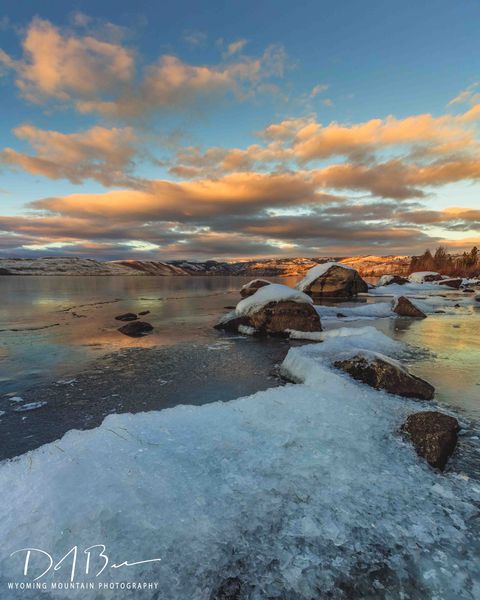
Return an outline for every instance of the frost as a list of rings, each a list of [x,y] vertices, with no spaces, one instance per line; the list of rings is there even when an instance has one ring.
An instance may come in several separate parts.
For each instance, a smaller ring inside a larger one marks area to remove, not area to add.
[[[12,402],[16,402],[15,403],[19,402],[23,402],[24,401],[22,397],[18,396],[12,396],[8,399]]]
[[[237,304],[235,312],[236,316],[245,316],[256,312],[270,302],[291,301],[302,303],[312,304],[312,299],[304,293],[281,284],[271,284],[258,289],[253,295],[242,300]]]
[[[309,287],[316,279],[326,273],[330,268],[335,267],[340,267],[344,269],[351,270],[356,270],[351,267],[347,265],[342,263],[331,262],[327,262],[315,266],[307,271],[305,277],[297,284],[296,288],[302,291]]]

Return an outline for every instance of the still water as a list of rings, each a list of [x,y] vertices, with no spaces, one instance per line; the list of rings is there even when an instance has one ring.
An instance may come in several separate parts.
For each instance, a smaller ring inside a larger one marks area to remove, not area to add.
[[[30,277],[0,276],[0,393],[18,392],[27,387],[55,379],[81,369],[102,355],[131,347],[166,347],[181,343],[198,342],[207,344],[218,339],[220,334],[211,327],[225,311],[239,300],[238,289],[252,277],[81,277]],[[396,339],[425,348],[431,352],[431,356],[415,364],[415,372],[428,380],[436,387],[438,400],[463,411],[476,418],[480,416],[480,315],[479,310],[457,315],[432,315],[424,320],[402,319],[381,319],[371,322]],[[155,327],[153,334],[143,338],[131,339],[116,331],[121,324],[113,318],[126,311],[130,312],[151,311],[144,318]],[[289,285],[294,285],[298,278],[268,278]]]

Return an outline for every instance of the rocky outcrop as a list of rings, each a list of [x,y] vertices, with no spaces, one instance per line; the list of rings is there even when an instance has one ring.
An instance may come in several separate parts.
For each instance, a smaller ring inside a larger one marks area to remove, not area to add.
[[[360,276],[356,270],[337,264],[333,264],[323,271],[324,264],[310,270],[303,281],[299,285],[299,289],[306,293],[314,298],[330,297],[333,298],[351,298],[355,296],[359,293],[364,293],[368,292],[368,285]]]
[[[382,389],[390,393],[410,398],[415,398],[425,400],[432,400],[435,391],[434,387],[422,379],[411,374],[403,367],[399,364],[390,361],[380,355],[365,356],[360,354],[348,359],[336,361],[333,366],[346,372],[355,379],[364,383],[376,389]]]
[[[305,332],[316,332],[322,330],[320,318],[313,305],[291,301],[281,301],[277,302],[270,302],[257,311],[252,314],[248,315],[250,321],[249,325],[259,332],[267,334],[278,334],[285,333],[287,329]]]
[[[251,281],[245,285],[241,288],[240,293],[241,297],[244,298],[249,296],[253,294],[260,288],[270,284],[272,282],[262,279],[257,279]]]
[[[438,285],[446,286],[454,289],[458,289],[462,286],[463,279],[459,278],[457,279],[447,279],[439,281],[438,280]]]
[[[137,314],[133,313],[124,313],[126,314],[122,314],[115,317],[115,320],[122,321],[133,321],[137,319],[139,319],[138,318]]]
[[[119,332],[130,337],[141,337],[149,333],[155,328],[149,323],[137,320],[130,322],[123,326],[118,329]]]
[[[456,447],[459,428],[458,422],[455,418],[436,411],[425,411],[411,414],[402,427],[402,431],[408,435],[416,450],[419,456],[425,458],[430,465],[441,470],[445,468],[447,462]]]
[[[409,299],[404,296],[400,296],[400,298],[394,299],[392,308],[394,312],[400,316],[410,317],[417,318],[426,318],[427,315],[413,304]]]

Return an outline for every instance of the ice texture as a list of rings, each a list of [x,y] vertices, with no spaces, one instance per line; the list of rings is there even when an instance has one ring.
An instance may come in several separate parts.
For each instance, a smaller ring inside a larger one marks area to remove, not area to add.
[[[160,598],[171,600],[207,600],[226,577],[240,577],[250,600],[280,599],[353,598],[472,600],[480,598],[479,571],[478,503],[480,491],[471,481],[448,472],[443,476],[431,469],[397,433],[401,423],[418,405],[360,384],[330,366],[334,357],[354,349],[376,350],[399,359],[405,348],[371,327],[344,328],[324,333],[324,342],[291,349],[283,366],[302,384],[289,384],[226,403],[219,402],[200,406],[180,406],[158,412],[110,415],[98,429],[68,432],[62,439],[0,465],[2,552],[0,556],[0,584],[5,591],[5,580],[18,580],[22,559],[9,553],[28,546],[45,549],[59,557],[76,544],[81,549],[101,542],[114,562],[162,557],[162,562],[121,569],[107,569],[104,580],[159,581]],[[133,592],[105,592],[103,598],[138,598]],[[55,597],[85,598],[85,592],[55,592]],[[58,571],[55,579],[66,580],[65,571]],[[23,591],[17,598],[39,598]]]
[[[308,270],[305,276],[297,285],[296,288],[302,291],[309,287],[316,279],[326,273],[330,268],[334,267],[340,267],[349,270],[355,270],[348,265],[341,263],[331,262],[327,262],[315,266]]]
[[[312,304],[312,299],[307,295],[297,290],[281,284],[271,284],[258,289],[253,295],[242,300],[237,304],[235,312],[237,316],[245,316],[256,312],[270,302],[291,301],[302,303]]]

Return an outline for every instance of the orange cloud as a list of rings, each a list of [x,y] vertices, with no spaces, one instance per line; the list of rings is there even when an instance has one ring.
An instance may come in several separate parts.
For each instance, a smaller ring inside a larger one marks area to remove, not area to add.
[[[54,179],[64,178],[78,184],[87,178],[95,179],[105,185],[123,184],[128,185],[129,179],[127,175],[133,165],[137,137],[131,127],[109,129],[97,126],[79,133],[65,134],[55,131],[42,130],[29,124],[24,124],[14,129],[14,134],[20,139],[28,141],[37,154],[31,155],[7,148],[0,152],[0,163],[14,167],[18,167],[32,174],[45,176]]]

